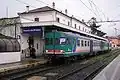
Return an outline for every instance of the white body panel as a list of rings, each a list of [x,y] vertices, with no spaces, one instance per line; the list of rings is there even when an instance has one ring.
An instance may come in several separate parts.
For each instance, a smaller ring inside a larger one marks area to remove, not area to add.
[[[90,47],[76,47],[76,51],[83,52],[90,52]]]
[[[94,51],[96,52],[101,51],[100,46],[94,46],[93,48],[93,52]]]

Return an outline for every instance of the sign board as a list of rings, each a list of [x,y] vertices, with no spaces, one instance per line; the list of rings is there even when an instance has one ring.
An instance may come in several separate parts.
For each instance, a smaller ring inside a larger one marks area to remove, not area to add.
[[[42,33],[42,27],[36,26],[35,27],[33,26],[29,27],[22,27],[22,33],[29,33],[27,34],[32,33],[30,34],[34,33],[32,34],[37,33]]]

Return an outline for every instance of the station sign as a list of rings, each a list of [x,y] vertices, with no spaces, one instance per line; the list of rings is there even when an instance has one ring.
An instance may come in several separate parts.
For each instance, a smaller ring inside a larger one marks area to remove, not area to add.
[[[22,33],[42,33],[42,27],[36,26],[35,27],[33,26],[29,27],[22,27]]]

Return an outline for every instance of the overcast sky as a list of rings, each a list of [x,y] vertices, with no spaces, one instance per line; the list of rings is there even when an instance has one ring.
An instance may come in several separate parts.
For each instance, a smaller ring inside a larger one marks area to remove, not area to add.
[[[56,8],[63,11],[63,13],[65,9],[67,9],[69,14],[71,14],[75,16],[81,20],[84,19],[86,21],[87,21],[92,17],[96,17],[98,21],[99,20],[104,20],[102,21],[111,20],[120,20],[120,2],[119,0],[1,0],[0,5],[0,18],[7,17],[7,16],[10,17],[17,16],[18,11],[19,12],[23,12],[27,9],[24,7],[28,5],[27,4],[23,4],[25,3],[28,3],[30,5],[30,9],[33,9],[45,6],[51,6],[53,1],[54,3],[55,1],[55,4]],[[118,23],[102,23],[100,29],[101,30],[107,33],[107,35],[114,36],[117,34],[118,36],[120,33],[120,22]],[[118,28],[117,33],[115,33],[115,29],[113,28]],[[22,1],[20,2],[18,1]],[[8,11],[8,15],[7,13]],[[25,2],[23,3],[22,2],[23,2]]]

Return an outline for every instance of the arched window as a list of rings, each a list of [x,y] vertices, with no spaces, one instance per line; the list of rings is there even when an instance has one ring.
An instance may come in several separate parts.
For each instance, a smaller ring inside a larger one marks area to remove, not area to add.
[[[11,39],[11,41],[13,45],[13,51],[16,52],[20,51],[20,45],[18,41],[14,39]]]
[[[0,52],[5,52],[6,51],[6,47],[5,43],[1,38],[0,41]]]
[[[3,39],[6,45],[6,51],[4,52],[12,52],[13,50],[13,46],[12,42],[8,39]]]

